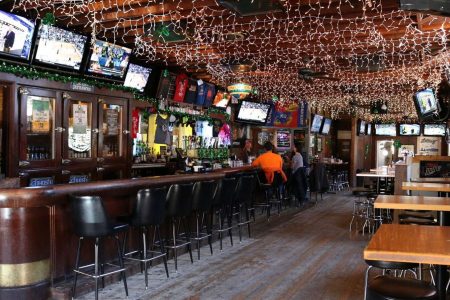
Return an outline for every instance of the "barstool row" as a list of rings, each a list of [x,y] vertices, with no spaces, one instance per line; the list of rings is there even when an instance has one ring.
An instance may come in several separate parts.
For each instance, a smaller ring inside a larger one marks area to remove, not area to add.
[[[233,246],[232,229],[237,227],[239,232],[239,239],[242,240],[242,227],[246,227],[250,238],[250,212],[252,208],[251,204],[256,180],[253,175],[243,175],[232,178],[225,178],[218,182],[214,181],[203,181],[194,183],[174,184],[167,188],[145,189],[138,191],[132,212],[129,216],[118,217],[115,223],[108,217],[101,198],[97,196],[71,196],[71,205],[74,232],[79,238],[78,247],[74,271],[75,275],[72,292],[75,299],[77,280],[79,274],[91,277],[95,280],[95,299],[98,299],[99,280],[104,285],[104,277],[110,275],[119,273],[128,297],[128,292],[123,259],[127,259],[139,262],[145,277],[145,286],[148,287],[148,264],[157,259],[162,259],[164,264],[167,277],[169,277],[167,262],[169,251],[173,252],[175,271],[178,267],[178,249],[186,248],[193,264],[192,249],[192,242],[196,242],[198,259],[200,259],[201,240],[207,239],[213,255],[212,242],[212,228],[213,218],[216,214],[218,221],[218,227],[217,231],[220,242],[221,251],[223,234],[227,231]],[[109,237],[114,238],[116,244],[118,265],[104,264],[101,251],[102,240]],[[80,267],[80,254],[85,239],[94,239],[94,263]],[[141,236],[139,249],[127,249],[129,228],[137,229]],[[170,222],[170,238],[163,240],[160,228],[164,223],[166,219]],[[189,226],[191,216],[195,217],[196,231],[192,233]],[[153,229],[153,241],[149,243],[149,233]],[[110,267],[114,268],[105,272],[105,267]],[[123,234],[123,241],[119,239],[119,234]],[[233,218],[237,220],[233,225]]]

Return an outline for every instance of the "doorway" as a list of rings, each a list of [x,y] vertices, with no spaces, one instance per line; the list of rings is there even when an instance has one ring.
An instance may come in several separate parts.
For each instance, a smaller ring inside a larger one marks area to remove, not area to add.
[[[394,141],[392,140],[381,140],[376,142],[376,158],[377,160],[376,167],[379,168],[384,166],[388,166],[392,164],[395,149],[394,146]]]

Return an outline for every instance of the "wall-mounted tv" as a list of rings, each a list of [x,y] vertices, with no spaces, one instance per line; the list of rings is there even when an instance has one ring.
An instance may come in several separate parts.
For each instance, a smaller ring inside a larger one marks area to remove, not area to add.
[[[446,132],[446,128],[447,128],[446,124],[425,124],[424,127],[423,134],[426,136],[445,136]]]
[[[96,40],[93,47],[91,54],[89,58],[87,72],[93,74],[95,74],[111,78],[119,79],[123,79],[125,72],[127,68],[132,50],[128,48],[110,43],[104,41]]]
[[[421,128],[420,124],[400,124],[399,129],[399,135],[404,136],[420,136],[421,132]]]
[[[358,133],[358,135],[365,135],[366,133],[366,122],[363,120],[359,120]]]
[[[375,124],[375,135],[382,136],[396,136],[396,127],[395,123],[391,123],[393,124]]]
[[[231,99],[231,95],[222,90],[218,90],[213,101],[213,106],[219,108],[225,108],[228,106],[229,102]]]
[[[323,124],[321,130],[321,134],[326,135],[328,135],[330,131],[332,122],[332,120],[328,118],[325,118],[323,122]]]
[[[371,135],[372,133],[372,125],[371,123],[367,123],[366,133],[367,135]]]
[[[5,12],[0,11],[0,55],[7,57],[23,59],[24,60],[29,60],[35,26],[34,22],[20,16]]]
[[[312,119],[311,126],[311,133],[319,133],[321,128],[324,117],[320,115],[316,114],[315,114]]]
[[[88,37],[67,30],[44,24],[40,24],[37,35],[37,48],[34,57],[34,62],[40,63],[57,67],[61,67],[71,69],[76,71],[80,70]]]
[[[265,125],[268,117],[271,110],[271,105],[266,103],[251,102],[243,100],[240,104],[236,117],[236,122],[251,123],[261,125]]]
[[[440,108],[439,103],[434,90],[430,88],[426,88],[415,93],[414,97],[413,97],[415,105],[419,119],[426,119],[430,117],[435,114],[437,114],[440,112]]]
[[[124,84],[124,86],[134,88],[140,91],[141,92],[143,92],[147,84],[148,80],[149,77],[153,69],[130,63],[128,69],[125,79]]]

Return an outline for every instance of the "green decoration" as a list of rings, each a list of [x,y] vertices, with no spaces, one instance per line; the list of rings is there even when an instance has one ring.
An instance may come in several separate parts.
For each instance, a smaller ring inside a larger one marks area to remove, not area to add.
[[[56,20],[55,16],[51,13],[46,13],[43,19],[42,18],[42,23],[46,25],[55,25],[56,21]]]
[[[399,140],[395,140],[394,143],[394,147],[398,149],[401,148],[402,145],[400,141]]]
[[[369,154],[369,146],[367,143],[365,146],[364,157],[365,155],[365,159],[366,161]]]

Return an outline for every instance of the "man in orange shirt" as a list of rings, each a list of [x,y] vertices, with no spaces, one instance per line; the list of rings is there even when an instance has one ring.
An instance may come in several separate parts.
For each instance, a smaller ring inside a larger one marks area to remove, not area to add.
[[[271,142],[266,142],[264,145],[266,152],[260,156],[252,162],[252,166],[260,167],[264,172],[266,177],[267,183],[271,184],[273,181],[275,172],[279,172],[282,177],[284,182],[286,182],[287,178],[285,174],[282,169],[283,161],[281,156],[277,154],[273,153],[273,146]]]

